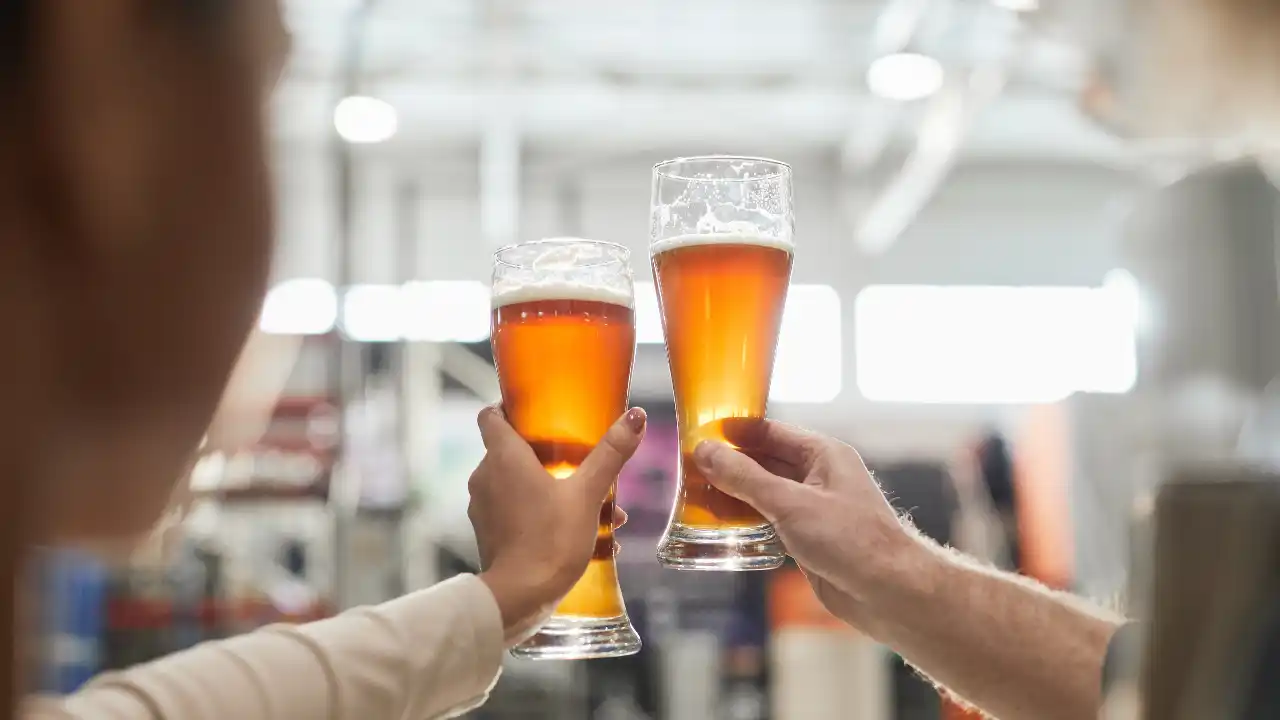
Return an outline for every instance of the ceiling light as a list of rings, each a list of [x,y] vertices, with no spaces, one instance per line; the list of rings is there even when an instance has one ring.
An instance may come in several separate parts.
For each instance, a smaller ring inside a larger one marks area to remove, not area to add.
[[[1015,12],[1031,12],[1039,9],[1039,4],[1038,0],[992,0],[992,4],[998,7]]]
[[[490,331],[490,289],[488,284],[475,281],[414,281],[403,286],[401,296],[404,307],[401,318],[402,334],[406,340],[413,341],[473,343],[487,341]]]
[[[334,126],[340,136],[348,142],[362,144],[380,143],[389,140],[396,134],[398,127],[398,117],[395,108],[385,101],[376,98],[364,96],[350,96],[339,102],[334,113]]]
[[[776,348],[776,360],[769,396],[770,402],[793,403],[829,403],[841,393],[843,375],[841,301],[836,289],[825,285],[794,285],[789,289]]]
[[[637,334],[637,342],[641,344],[661,344],[665,341],[661,315],[655,287],[653,283],[647,282],[637,282],[634,286],[635,317]]]
[[[868,69],[866,79],[869,90],[877,96],[894,101],[909,101],[922,99],[935,93],[941,88],[943,81],[943,68],[938,60],[929,56],[916,53],[897,53],[876,58]]]
[[[1123,315],[1133,327],[1138,328],[1143,324],[1143,301],[1141,288],[1132,274],[1125,269],[1117,268],[1107,273],[1103,282],[1103,289],[1112,294],[1115,310]]]
[[[864,288],[854,301],[855,364],[856,381],[863,395],[871,401],[920,403],[1025,404],[1056,402],[1076,392],[1118,394],[1129,392],[1137,381],[1136,343],[1129,315],[1132,298],[1117,274],[1109,287],[1015,287],[875,285]]]
[[[262,331],[269,334],[283,334],[316,335],[328,333],[334,326],[337,314],[337,295],[333,286],[324,280],[302,278],[282,282],[273,287],[267,295],[258,325]]]
[[[350,339],[361,342],[392,342],[400,340],[403,334],[403,314],[404,308],[401,286],[365,284],[352,286],[344,292],[341,330]]]

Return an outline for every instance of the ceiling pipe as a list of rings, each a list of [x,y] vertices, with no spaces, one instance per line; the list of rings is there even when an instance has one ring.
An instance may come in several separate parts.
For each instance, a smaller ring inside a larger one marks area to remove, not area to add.
[[[519,228],[521,184],[521,137],[512,117],[501,110],[495,110],[481,139],[479,168],[481,228],[482,234],[489,246],[496,249],[516,242]]]
[[[486,110],[479,157],[479,198],[482,235],[491,248],[497,248],[512,244],[518,240],[521,188],[522,142],[517,113],[513,105],[516,101],[516,77],[519,61],[518,54],[519,6],[511,0],[488,0],[482,4],[479,19],[482,24],[485,66],[491,98]]]
[[[454,343],[440,344],[440,369],[484,402],[490,404],[498,402],[501,396],[497,378],[492,365],[462,345]]]
[[[337,288],[349,288],[353,281],[356,247],[354,235],[355,209],[354,147],[340,136],[332,122],[333,112],[343,98],[359,94],[364,72],[363,63],[367,25],[379,0],[363,0],[352,11],[346,26],[345,48],[338,71],[338,95],[329,106],[331,149],[337,175],[337,266],[334,281]],[[336,415],[338,438],[347,438],[346,408],[359,397],[364,381],[364,363],[359,344],[341,339],[332,345],[335,349],[330,365],[329,388],[336,396],[340,410]],[[332,473],[328,504],[336,511],[332,527],[334,548],[349,547],[349,519],[359,504],[358,483],[341,481],[344,476],[343,442],[339,444],[339,457],[336,461],[337,472]],[[333,560],[333,583],[335,600],[339,608],[349,607],[355,600],[351,583],[351,563],[345,552],[335,552]],[[335,326],[340,332],[345,320],[345,303],[339,296]]]
[[[841,146],[841,166],[847,175],[852,176],[869,170],[883,157],[904,115],[904,103],[878,98],[871,98],[870,102],[861,109]],[[878,58],[907,48],[919,32],[930,9],[939,0],[891,0],[879,14],[873,30],[868,63]]]
[[[846,202],[854,224],[854,241],[863,252],[874,255],[887,252],[942,185],[960,155],[964,138],[977,116],[1001,94],[1007,78],[1007,69],[1018,41],[1020,26],[1015,13],[995,8],[983,8],[989,15],[978,19],[992,19],[992,25],[978,29],[989,33],[997,45],[996,51],[988,53],[970,70],[948,83],[929,101],[906,160],[887,182],[878,185],[866,174],[872,166],[863,166],[864,177],[850,177],[846,193]]]

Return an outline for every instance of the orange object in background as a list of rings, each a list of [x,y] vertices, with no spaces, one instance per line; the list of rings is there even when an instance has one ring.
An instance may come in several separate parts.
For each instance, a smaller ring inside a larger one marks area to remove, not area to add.
[[[1069,589],[1074,573],[1068,490],[1072,469],[1069,426],[1066,406],[1058,403],[1030,409],[1024,419],[1013,448],[1014,480],[1017,490],[1016,512],[1022,563],[1019,572],[1056,589]],[[944,720],[983,720],[983,713],[968,710],[944,697]]]
[[[769,618],[771,633],[792,629],[824,629],[851,633],[856,631],[826,610],[811,588],[805,576],[798,568],[790,567],[775,571],[769,585]]]
[[[1067,407],[1062,403],[1034,407],[1028,411],[1013,442],[1014,481],[1016,485],[1018,529],[1021,548],[1021,572],[1055,589],[1069,589],[1073,580],[1074,570],[1069,488],[1072,466],[1071,434]]]
[[[943,716],[944,720],[984,720],[985,716],[981,712],[968,710],[949,700],[944,699]]]

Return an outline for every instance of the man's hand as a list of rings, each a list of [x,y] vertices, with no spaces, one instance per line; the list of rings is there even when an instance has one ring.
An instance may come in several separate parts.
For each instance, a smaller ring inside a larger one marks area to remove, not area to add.
[[[601,508],[626,461],[632,457],[643,437],[647,417],[641,408],[633,408],[619,419],[573,475],[558,481],[545,471],[529,445],[518,435],[496,407],[483,410],[477,420],[488,452],[468,482],[471,498],[468,514],[476,532],[483,570],[481,577],[493,592],[502,613],[508,644],[515,644],[537,629],[587,568],[595,545]],[[615,527],[626,518],[615,512]]]
[[[744,449],[740,453],[723,444],[704,443],[695,450],[695,460],[706,477],[720,489],[751,504],[774,524],[788,550],[803,569],[825,607],[898,652],[929,678],[989,713],[1006,720],[1080,720],[1098,717],[1102,666],[1106,646],[1120,618],[1022,578],[983,567],[936,546],[899,521],[856,452],[848,445],[771,421],[726,423],[726,439]]]
[[[773,420],[725,421],[726,439],[743,449],[741,453],[722,443],[704,442],[695,451],[694,460],[708,479],[723,491],[752,505],[774,525],[787,549],[805,573],[822,603],[838,618],[867,630],[870,618],[864,609],[878,577],[898,561],[903,553],[919,548],[912,533],[905,529],[876,484],[856,450],[845,444]]]

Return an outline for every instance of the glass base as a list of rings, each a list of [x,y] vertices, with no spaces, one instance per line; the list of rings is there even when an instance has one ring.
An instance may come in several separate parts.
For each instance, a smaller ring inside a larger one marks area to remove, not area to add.
[[[631,625],[626,615],[604,619],[562,616],[553,616],[536,635],[511,649],[510,654],[516,658],[535,660],[574,660],[608,658],[634,655],[641,650],[641,640]]]
[[[703,571],[747,571],[773,569],[782,566],[786,557],[785,550],[773,527],[768,525],[737,529],[699,529],[672,522],[658,547],[657,558],[662,565],[673,569]]]

